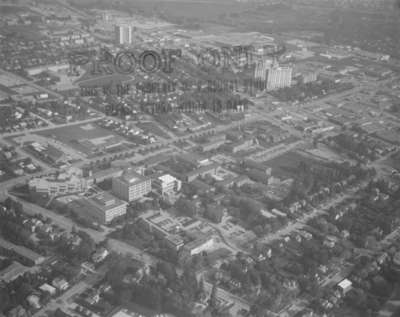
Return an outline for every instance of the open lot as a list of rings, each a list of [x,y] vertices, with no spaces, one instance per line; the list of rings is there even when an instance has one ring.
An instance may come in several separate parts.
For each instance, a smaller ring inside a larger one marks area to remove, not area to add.
[[[286,176],[290,177],[295,171],[300,163],[305,161],[310,162],[310,159],[306,157],[295,151],[291,151],[283,154],[275,158],[263,163],[268,167],[272,168],[272,173],[279,177],[280,176]]]

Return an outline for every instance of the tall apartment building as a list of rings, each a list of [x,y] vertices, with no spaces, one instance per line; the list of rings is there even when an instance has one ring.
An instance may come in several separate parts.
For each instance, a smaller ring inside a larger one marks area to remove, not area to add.
[[[117,44],[120,45],[128,44],[132,44],[132,40],[133,30],[132,26],[128,24],[123,24],[119,25],[116,25],[115,28],[115,39]]]
[[[168,196],[173,195],[180,191],[182,184],[182,182],[178,179],[168,174],[159,177],[153,180],[152,185],[152,186],[158,194],[162,195],[163,196]]]
[[[293,70],[292,67],[285,67],[275,66],[271,68],[270,68],[267,73],[267,90],[274,90],[291,86],[292,78],[292,74]]]
[[[262,59],[261,59],[256,63],[255,68],[254,78],[257,80],[259,80],[266,81],[267,77],[267,73],[271,66],[271,61],[264,58]]]
[[[151,191],[151,179],[147,177],[141,175],[131,170],[127,170],[119,177],[113,178],[112,183],[112,190],[114,194],[119,198],[129,202],[136,200],[142,197]]]

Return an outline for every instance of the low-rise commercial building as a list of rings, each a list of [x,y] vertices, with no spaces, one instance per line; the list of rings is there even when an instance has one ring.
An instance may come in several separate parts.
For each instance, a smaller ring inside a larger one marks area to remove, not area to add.
[[[231,144],[227,148],[233,153],[239,153],[237,152],[248,150],[254,144],[253,139],[249,138],[249,139],[242,140]]]

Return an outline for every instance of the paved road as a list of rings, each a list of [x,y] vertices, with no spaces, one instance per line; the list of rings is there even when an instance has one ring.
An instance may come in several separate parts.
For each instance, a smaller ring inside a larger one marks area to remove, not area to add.
[[[52,312],[60,308],[64,310],[70,305],[71,299],[85,291],[87,289],[91,287],[101,280],[105,276],[102,274],[95,273],[89,275],[81,281],[74,285],[65,292],[58,297],[53,299],[44,307],[35,313],[32,317],[39,317],[46,316],[48,312]]]
[[[19,202],[23,205],[25,213],[32,216],[39,214],[52,219],[53,223],[66,231],[71,232],[73,227],[75,227],[79,230],[82,230],[86,232],[97,242],[103,241],[105,239],[107,232],[101,232],[91,229],[80,226],[73,221],[69,218],[63,216],[48,209],[43,208],[35,204],[29,203],[24,200],[14,196],[10,195],[10,197]]]
[[[47,217],[51,218],[54,224],[70,232],[74,226],[78,229],[84,230],[86,232],[97,242],[103,241],[106,237],[106,232],[99,232],[94,230],[81,227],[75,223],[70,219],[60,215],[52,211],[30,203],[18,198],[12,196],[12,197],[23,204],[24,210],[27,214],[34,215],[39,213]],[[161,260],[144,252],[141,250],[127,243],[114,239],[108,239],[108,245],[111,250],[119,253],[128,255],[137,260],[149,266],[153,266]],[[249,305],[246,301],[222,289],[219,289],[218,296],[228,302],[235,303],[234,310],[235,311],[242,309],[248,309]],[[71,289],[68,293],[79,293],[82,289],[83,285],[79,284]],[[212,285],[208,283],[205,283],[206,290],[211,291]],[[36,315],[33,317],[37,317],[40,315]]]

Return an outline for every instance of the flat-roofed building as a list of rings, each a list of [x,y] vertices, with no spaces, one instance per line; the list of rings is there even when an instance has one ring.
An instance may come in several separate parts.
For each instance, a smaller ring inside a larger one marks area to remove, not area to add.
[[[139,313],[133,312],[126,309],[121,309],[112,315],[111,317],[144,317],[146,316]]]
[[[145,227],[148,231],[153,233],[160,238],[164,239],[170,248],[177,250],[181,249],[183,247],[184,243],[183,239],[177,234],[182,230],[182,226],[177,220],[172,217],[165,211],[160,211],[151,210],[139,216],[141,222]]]
[[[151,191],[151,179],[142,175],[141,175],[136,172],[131,170],[127,170],[119,177],[113,178],[112,183],[112,189],[113,193],[119,198],[129,202],[139,199]]]
[[[201,144],[201,150],[204,152],[206,152],[218,149],[220,147],[225,144],[226,141],[225,136],[224,138],[212,140],[208,142]]]
[[[205,251],[208,251],[214,247],[215,243],[215,237],[211,236],[207,236],[200,238],[188,243],[183,248],[183,254],[186,256],[192,256],[201,253]]]
[[[28,185],[30,190],[37,193],[45,194],[50,196],[54,196],[68,194],[77,193],[85,191],[88,187],[88,182],[83,178],[76,176],[72,176],[66,179],[62,178],[35,178],[29,181]]]
[[[185,175],[185,179],[187,182],[191,182],[200,176],[211,175],[215,175],[217,174],[219,169],[220,169],[220,165],[217,163],[211,163],[213,164],[206,165],[189,172]]]
[[[107,224],[116,218],[120,217],[126,214],[127,203],[106,192],[102,192],[98,194],[89,198],[85,198],[74,201],[70,205],[73,210],[78,213],[84,216],[102,224]]]
[[[157,193],[162,196],[168,196],[173,195],[179,192],[181,188],[182,184],[182,182],[178,179],[169,174],[165,174],[165,175],[155,178],[152,182],[152,186]]]
[[[99,183],[103,181],[108,179],[112,179],[114,177],[118,177],[122,175],[123,173],[123,171],[119,168],[115,168],[111,167],[111,168],[100,170],[89,175],[88,179],[92,180],[94,184],[95,183]]]
[[[39,288],[40,291],[49,293],[52,297],[53,296],[56,294],[56,288],[46,283],[42,285]]]
[[[347,279],[345,279],[338,283],[337,286],[338,288],[343,295],[346,295],[353,287],[353,285],[351,281]]]
[[[248,139],[241,140],[237,142],[235,142],[229,145],[228,148],[232,153],[237,153],[241,151],[245,151],[249,149],[249,148],[253,146],[254,142],[252,138],[248,138]]]

